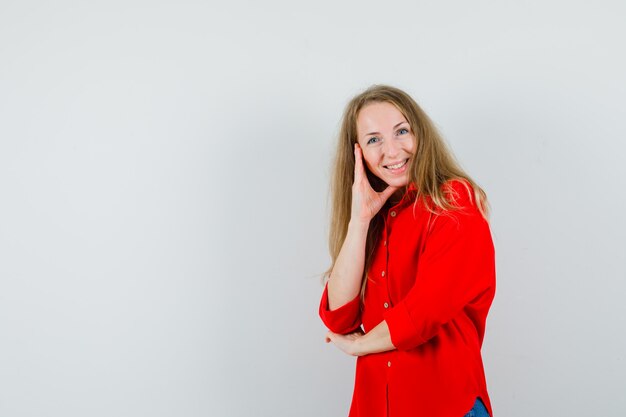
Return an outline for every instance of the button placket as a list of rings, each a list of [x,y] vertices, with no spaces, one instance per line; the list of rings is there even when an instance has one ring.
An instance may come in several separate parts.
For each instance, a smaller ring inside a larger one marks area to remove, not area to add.
[[[389,248],[388,241],[389,233],[392,222],[391,220],[388,222],[386,222],[384,230],[385,234],[383,244],[385,248],[386,257],[385,262],[385,268],[381,271],[381,275],[384,279],[386,277],[389,266]],[[389,283],[389,279],[387,277],[385,284],[386,291],[385,298],[390,301]],[[390,305],[388,301],[384,301],[383,305],[384,309],[388,309]],[[392,213],[392,217],[396,216]]]

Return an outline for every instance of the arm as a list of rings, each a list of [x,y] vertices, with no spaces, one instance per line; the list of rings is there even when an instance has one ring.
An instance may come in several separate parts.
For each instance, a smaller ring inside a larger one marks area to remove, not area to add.
[[[363,272],[365,245],[369,224],[356,224],[351,222],[348,232],[323,293],[319,309],[320,316],[325,325],[333,332],[341,334],[349,333],[357,329],[360,325],[360,299],[359,294]]]
[[[384,318],[388,326],[392,343],[400,350],[412,349],[429,340],[437,334],[442,326],[454,318],[466,308],[468,312],[489,309],[495,290],[495,265],[494,250],[488,224],[471,200],[463,185],[456,187],[459,197],[457,203],[461,209],[437,216],[427,238],[425,249],[421,254],[415,284],[406,297],[385,313]]]
[[[384,320],[366,334],[359,332],[355,332],[350,334],[344,335],[328,332],[326,336],[326,342],[332,342],[347,354],[355,356],[361,356],[369,354],[383,352],[396,349],[391,340],[389,329],[386,322]]]
[[[328,285],[329,308],[332,310],[341,306],[352,300],[359,295],[364,268],[366,239],[369,226],[369,221],[365,222],[353,219],[349,223],[347,234],[332,271],[329,278]]]
[[[320,316],[329,329],[338,333],[347,333],[355,330],[360,324],[360,312],[359,295],[364,271],[366,239],[371,219],[378,212],[385,202],[397,188],[389,187],[379,193],[373,190],[366,176],[360,147],[355,143],[355,163],[354,182],[352,188],[352,202],[351,217],[346,236],[331,272],[320,303]]]

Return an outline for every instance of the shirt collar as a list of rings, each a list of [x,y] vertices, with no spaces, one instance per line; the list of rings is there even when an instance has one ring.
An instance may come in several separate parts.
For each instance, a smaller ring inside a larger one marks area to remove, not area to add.
[[[393,208],[397,209],[407,206],[405,205],[413,204],[417,195],[417,186],[413,183],[409,183],[406,188],[405,192],[400,201],[389,208]]]

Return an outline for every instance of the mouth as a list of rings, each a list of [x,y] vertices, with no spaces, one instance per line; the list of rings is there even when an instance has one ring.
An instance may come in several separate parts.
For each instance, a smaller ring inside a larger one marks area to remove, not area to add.
[[[391,165],[383,165],[384,168],[393,171],[391,172],[397,171],[401,169],[407,165],[408,159],[406,159],[402,161]]]

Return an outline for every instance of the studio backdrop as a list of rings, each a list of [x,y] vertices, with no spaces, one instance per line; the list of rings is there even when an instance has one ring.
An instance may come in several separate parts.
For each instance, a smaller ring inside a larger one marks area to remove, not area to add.
[[[626,416],[626,353],[625,168],[626,6],[620,1],[432,1],[264,2],[3,0],[0,4],[0,415],[8,417],[97,416],[347,416],[353,388],[355,359],[324,343],[325,329],[317,316],[322,274],[328,267],[329,170],[341,114],[349,98],[373,84],[390,84],[409,92],[433,119],[464,168],[487,192],[492,209],[491,225],[497,255],[497,290],[482,351],[495,416]]]

